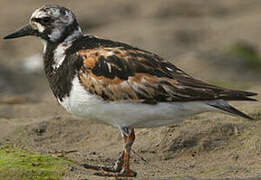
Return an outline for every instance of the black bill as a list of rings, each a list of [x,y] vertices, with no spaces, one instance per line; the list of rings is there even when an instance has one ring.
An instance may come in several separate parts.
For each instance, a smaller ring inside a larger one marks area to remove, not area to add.
[[[31,26],[32,25],[27,24],[27,25],[23,27],[17,31],[8,35],[3,38],[4,39],[8,39],[17,38],[25,36],[33,35],[37,35],[37,31],[34,30]]]

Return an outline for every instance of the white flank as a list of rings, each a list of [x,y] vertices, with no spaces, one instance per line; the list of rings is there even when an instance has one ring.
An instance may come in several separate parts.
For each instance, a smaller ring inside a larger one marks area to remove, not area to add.
[[[79,81],[77,75],[72,82],[73,86],[69,96],[64,98],[62,102],[60,100],[59,102],[66,110],[72,114],[88,118],[88,119],[97,121],[112,125],[116,127],[131,127],[136,128],[164,126],[165,125],[176,124],[183,121],[183,119],[189,116],[203,112],[210,111],[214,111],[216,109],[211,107],[204,102],[187,102],[165,103],[158,103],[157,105],[153,105],[125,102],[106,102],[96,96],[89,93],[83,88]]]
[[[63,98],[63,101],[58,101],[67,111],[73,114],[81,116],[85,116],[86,112],[88,115],[88,111],[93,108],[96,104],[98,104],[102,103],[97,97],[90,94],[86,91],[80,83],[80,82],[77,75],[76,76],[72,82],[72,88],[69,96]]]

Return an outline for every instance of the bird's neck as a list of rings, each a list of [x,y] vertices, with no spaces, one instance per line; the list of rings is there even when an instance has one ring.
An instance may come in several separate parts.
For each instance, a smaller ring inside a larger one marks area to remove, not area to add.
[[[65,35],[63,42],[61,43],[69,43],[79,38],[83,37],[83,34],[81,29],[80,26],[77,26],[73,31],[66,36]]]
[[[71,82],[67,81],[68,79],[72,79],[76,74],[76,73],[73,62],[75,61],[70,58],[71,54],[68,54],[67,51],[72,45],[74,41],[82,37],[83,35],[81,31],[74,31],[74,32],[65,38],[63,42],[57,43],[46,41],[43,42],[44,46],[43,52],[44,64],[44,70],[50,86],[55,96],[61,101],[62,101],[63,97],[69,94],[71,87]]]
[[[48,72],[53,72],[54,74],[57,70],[62,64],[63,63],[66,56],[66,50],[72,45],[73,41],[74,41],[84,36],[79,26],[74,26],[74,28],[71,27],[68,31],[67,30],[63,36],[59,40],[52,42],[54,41],[46,40],[48,41],[42,39],[44,47],[43,50],[43,54],[44,60],[45,70],[48,70]],[[62,42],[61,40],[62,38]]]

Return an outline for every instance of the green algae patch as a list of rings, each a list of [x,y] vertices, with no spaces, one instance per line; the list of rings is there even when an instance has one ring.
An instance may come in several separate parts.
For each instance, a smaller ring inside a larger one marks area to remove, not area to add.
[[[0,146],[0,179],[4,179],[8,180],[8,179],[31,180],[57,180],[62,179],[64,172],[70,163],[65,160],[48,155],[42,155],[26,151],[19,148],[7,146]]]

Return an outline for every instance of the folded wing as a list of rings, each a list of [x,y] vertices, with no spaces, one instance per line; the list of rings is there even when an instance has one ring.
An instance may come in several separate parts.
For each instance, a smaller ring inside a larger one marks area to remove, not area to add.
[[[98,96],[107,101],[130,101],[148,103],[154,104],[158,102],[177,102],[194,101],[215,100],[219,99],[228,100],[256,100],[249,97],[256,95],[256,93],[241,91],[236,91],[222,88],[208,84],[193,78],[180,69],[175,66],[171,63],[155,54],[120,43],[114,45],[103,40],[99,43],[96,42],[97,47],[82,49],[76,52],[83,62],[83,66],[79,75],[82,84],[89,92]]]

